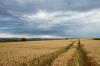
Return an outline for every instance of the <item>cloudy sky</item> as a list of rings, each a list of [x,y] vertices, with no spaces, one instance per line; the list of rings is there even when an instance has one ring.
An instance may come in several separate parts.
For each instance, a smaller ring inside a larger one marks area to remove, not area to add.
[[[0,37],[17,37],[21,36],[34,37],[51,37],[55,36],[66,37],[100,37],[100,4],[100,0],[0,0]]]

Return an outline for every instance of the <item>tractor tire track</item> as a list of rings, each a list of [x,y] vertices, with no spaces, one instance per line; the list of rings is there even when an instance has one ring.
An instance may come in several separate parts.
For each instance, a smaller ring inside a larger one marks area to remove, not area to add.
[[[78,42],[78,46],[76,48],[77,51],[76,51],[75,55],[74,55],[72,60],[71,61],[72,64],[68,65],[71,66],[90,66],[88,61],[87,60],[87,56],[85,51],[82,46],[80,42],[80,39]]]
[[[80,42],[80,40],[77,40],[77,41],[73,43],[73,44],[67,52],[62,54],[58,59],[56,59],[52,65],[53,66],[90,66],[90,63],[88,62],[88,58],[86,53],[84,49],[83,48],[83,47]]]

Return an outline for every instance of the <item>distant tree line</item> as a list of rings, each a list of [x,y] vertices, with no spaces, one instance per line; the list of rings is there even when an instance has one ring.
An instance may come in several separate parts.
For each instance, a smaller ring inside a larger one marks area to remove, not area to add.
[[[100,38],[93,38],[93,40],[100,40]]]
[[[16,42],[25,41],[29,41],[25,38],[15,38],[13,39],[0,39],[0,42]]]

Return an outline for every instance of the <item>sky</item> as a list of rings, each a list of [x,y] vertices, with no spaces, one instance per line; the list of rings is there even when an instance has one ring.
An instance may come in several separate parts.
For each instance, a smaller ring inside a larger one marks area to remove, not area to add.
[[[0,0],[0,37],[47,37],[51,38],[52,37],[65,37],[82,38],[87,38],[100,37],[100,29],[99,31],[100,25],[100,0]]]

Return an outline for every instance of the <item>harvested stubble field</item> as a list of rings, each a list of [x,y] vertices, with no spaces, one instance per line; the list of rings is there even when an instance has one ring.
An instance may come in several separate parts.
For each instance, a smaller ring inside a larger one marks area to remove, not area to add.
[[[46,41],[38,41],[22,42],[12,42],[4,43],[0,43],[0,66],[100,66],[99,64],[100,62],[100,50],[99,52],[100,47],[99,45],[100,41],[90,40],[50,40]]]

